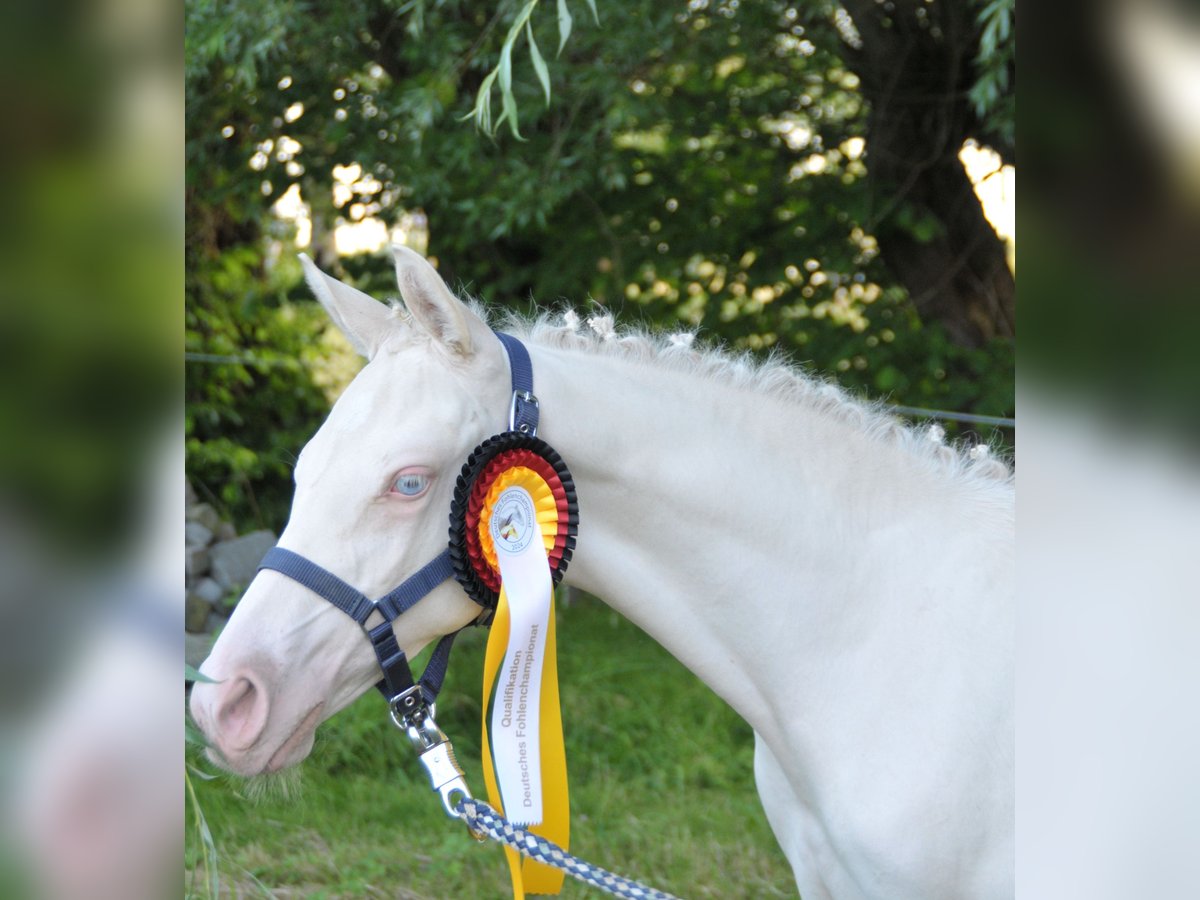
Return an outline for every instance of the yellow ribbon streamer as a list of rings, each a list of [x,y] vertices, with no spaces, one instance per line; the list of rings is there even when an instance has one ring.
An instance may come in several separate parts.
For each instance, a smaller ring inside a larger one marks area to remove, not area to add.
[[[549,613],[542,676],[539,738],[543,791],[543,821],[528,829],[566,849],[569,845],[569,795],[558,683],[555,613],[552,599]],[[516,484],[525,488],[533,499],[545,547],[551,550],[557,531],[557,506],[552,491],[539,474],[525,467],[514,467],[496,479],[486,497],[479,520],[479,536],[486,558],[495,566],[495,550],[491,543],[490,520],[494,501],[504,489]],[[502,585],[486,651],[483,680],[482,725],[482,752],[485,783],[490,804],[505,815],[492,759],[488,730],[488,705],[508,644],[510,614],[507,595]],[[563,872],[521,856],[516,850],[504,847],[515,900],[524,900],[525,894],[559,894],[564,880]]]

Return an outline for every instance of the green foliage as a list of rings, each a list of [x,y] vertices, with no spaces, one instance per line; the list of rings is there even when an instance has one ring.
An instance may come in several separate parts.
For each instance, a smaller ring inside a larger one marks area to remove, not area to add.
[[[507,120],[513,137],[521,141],[518,124],[518,107],[512,84],[512,56],[518,42],[524,35],[533,68],[544,93],[547,107],[551,99],[551,85],[548,67],[537,44],[532,25],[532,15],[540,0],[528,0],[518,12],[502,44],[497,66],[486,76],[477,93],[475,105],[468,118],[473,118],[478,128],[492,137],[502,124]],[[558,52],[560,56],[570,36],[573,25],[573,17],[565,0],[557,0]],[[501,93],[502,115],[493,122],[491,111],[491,95],[497,85]],[[600,23],[594,0],[586,0],[596,24]]]
[[[1010,79],[1015,67],[1016,21],[1016,0],[985,0],[976,18],[981,29],[976,63],[978,77],[970,92],[970,98],[978,118],[989,123],[989,128],[1001,136],[1010,147],[1015,145],[1015,88]]]
[[[191,665],[185,665],[185,681],[192,682],[215,683],[212,679],[202,673]]]
[[[188,304],[186,314],[186,350],[200,358],[188,362],[185,427],[189,478],[196,489],[221,506],[244,531],[248,527],[280,528],[290,503],[290,477],[293,461],[328,409],[327,397],[314,382],[309,366],[327,324],[324,316],[314,304],[289,302],[286,287],[295,287],[297,265],[282,261],[271,274],[263,271],[264,262],[256,248],[243,246],[228,250],[189,279],[189,297],[204,298]]]
[[[572,801],[572,850],[590,861],[685,897],[761,898],[795,896],[792,874],[763,817],[752,779],[753,732],[735,713],[645,634],[596,601],[584,599],[559,612],[560,679]],[[406,739],[389,721],[383,702],[372,692],[322,726],[312,758],[305,763],[299,799],[250,802],[231,788],[230,779],[193,784],[219,851],[221,883],[250,897],[292,891],[304,896],[347,897],[379,896],[504,898],[511,896],[503,855],[495,844],[479,845],[445,815]],[[478,630],[462,636],[438,706],[438,723],[450,736],[473,789],[482,792],[479,689],[485,634]],[[202,839],[190,830],[187,858],[202,875]],[[561,897],[589,900],[595,891],[568,878]]]
[[[214,900],[220,896],[220,858],[214,838],[196,793],[192,778],[195,771],[189,765],[185,770],[185,786],[188,796],[188,810],[192,826],[187,832],[187,849],[185,864],[190,874],[186,897]]]
[[[313,383],[323,321],[291,260],[290,233],[271,213],[271,205],[294,184],[311,208],[315,256],[377,297],[395,293],[387,255],[335,258],[331,230],[364,214],[392,223],[403,213],[420,215],[446,280],[499,307],[594,305],[615,313],[618,320],[702,335],[757,354],[775,352],[862,391],[887,394],[897,403],[1003,415],[1011,414],[1011,345],[970,352],[956,349],[914,315],[904,291],[882,264],[871,226],[881,212],[868,180],[868,114],[831,9],[799,10],[783,2],[666,4],[635,0],[606,15],[604,27],[580,27],[579,4],[354,1],[304,7],[284,0],[188,4],[188,350],[222,356],[253,356],[260,364],[188,364],[188,472],[243,523],[280,527],[290,489],[289,463],[328,406],[323,388]],[[332,195],[330,171],[355,163],[364,173],[350,200]],[[472,118],[495,139],[482,139],[462,120]],[[912,230],[945,228],[947,223],[914,221]],[[492,118],[489,98],[500,91],[500,113]],[[559,47],[553,60],[538,48]]]

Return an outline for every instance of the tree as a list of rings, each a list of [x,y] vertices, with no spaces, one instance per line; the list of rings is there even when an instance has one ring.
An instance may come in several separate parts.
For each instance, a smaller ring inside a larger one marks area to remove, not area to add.
[[[869,109],[864,132],[869,147],[867,165],[874,204],[864,228],[883,240],[883,257],[924,316],[942,323],[956,343],[977,347],[994,337],[1013,337],[1015,326],[1015,292],[1004,248],[984,216],[958,155],[968,138],[994,147],[1008,163],[1015,155],[1013,119],[1015,68],[1015,0],[989,0],[978,13],[967,4],[921,0],[852,0],[843,4],[813,4],[804,18],[809,32],[826,45],[841,43],[840,56],[857,77],[856,84]],[[474,117],[482,129],[491,133],[506,121],[513,136],[519,138],[517,105],[511,89],[513,49],[526,37],[530,59],[549,101],[551,91],[548,72],[529,23],[540,0],[526,0],[503,44],[499,63],[484,81],[477,96]],[[560,48],[567,42],[573,26],[563,4],[559,15]],[[692,3],[690,8],[734,14],[738,3],[727,4]],[[499,85],[503,114],[494,120],[491,113],[492,86]],[[797,8],[788,8],[784,20],[796,18]],[[805,27],[791,27],[792,35],[803,35]]]
[[[338,224],[375,217],[389,225],[404,213],[428,224],[429,248],[449,281],[500,305],[599,304],[626,321],[695,329],[751,352],[779,351],[855,387],[910,404],[1005,415],[1011,410],[1011,345],[1002,319],[969,331],[979,311],[1005,310],[1003,273],[983,265],[1002,251],[993,233],[966,232],[973,255],[964,256],[958,232],[983,220],[955,157],[960,136],[989,137],[984,125],[1004,118],[969,101],[977,17],[967,10],[953,46],[892,22],[860,27],[861,54],[853,46],[854,26],[841,7],[827,3],[806,13],[786,3],[693,2],[682,8],[646,0],[601,7],[599,27],[585,2],[565,0],[575,22],[562,51],[560,6],[538,5],[513,34],[526,3],[395,3],[373,0],[304,7],[292,0],[191,0],[187,12],[189,349],[200,354],[281,356],[280,341],[312,348],[320,327],[271,205],[295,185],[311,209],[312,245],[324,264],[379,295],[394,292],[389,265],[369,256],[338,256],[332,239]],[[216,483],[226,470],[226,503],[246,515],[250,490],[273,493],[286,505],[287,446],[315,426],[323,400],[311,367],[229,370],[198,363],[189,369],[190,456]],[[935,165],[903,142],[928,138],[873,88],[889,48],[908,45],[933,67],[962,52],[952,105],[941,94],[928,110],[954,126],[937,133]],[[467,124],[489,77],[498,92],[506,35],[513,119],[505,121],[502,95],[492,122],[503,126],[492,139]],[[991,272],[999,304],[979,301],[974,277]],[[334,188],[330,172],[354,164],[356,176]],[[903,152],[909,164],[878,165],[878,157]],[[928,15],[953,17],[943,0],[932,0]],[[246,422],[269,444],[247,447]],[[286,410],[265,401],[281,392],[295,401]],[[878,54],[864,49],[879,30]]]
[[[980,115],[990,107],[970,95],[980,76],[976,63],[983,30],[993,22],[1011,22],[1003,0],[993,0],[979,17],[967,3],[914,0],[842,0],[853,24],[842,30],[843,55],[861,80],[861,91],[870,108],[866,130],[870,149],[869,178],[881,208],[874,212],[868,226],[879,239],[885,261],[907,289],[921,316],[943,323],[956,343],[979,347],[992,338],[1015,335],[1015,289],[1003,247],[984,215],[957,155],[968,137],[993,147],[1007,162],[1015,160],[1010,101],[1002,105],[998,94],[989,106],[1002,108],[999,116]],[[1007,58],[999,69],[1006,89],[1013,85],[1012,24],[1002,24],[992,42],[1004,41]]]

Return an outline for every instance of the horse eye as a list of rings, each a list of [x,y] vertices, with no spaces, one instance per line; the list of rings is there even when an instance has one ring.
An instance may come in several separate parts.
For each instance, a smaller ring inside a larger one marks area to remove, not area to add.
[[[429,484],[429,476],[423,473],[405,473],[398,476],[393,484],[392,491],[407,497],[416,497],[423,493]]]

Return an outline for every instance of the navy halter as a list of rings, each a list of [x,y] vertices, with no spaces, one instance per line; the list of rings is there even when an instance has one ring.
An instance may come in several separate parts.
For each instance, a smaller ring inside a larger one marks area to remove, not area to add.
[[[396,640],[392,627],[394,620],[455,574],[448,548],[383,597],[374,601],[330,572],[295,552],[277,546],[268,550],[257,568],[274,570],[305,586],[344,612],[362,627],[370,639],[383,674],[376,686],[391,705],[393,716],[407,714],[422,706],[432,706],[442,686],[456,632],[444,636],[438,643],[419,681],[415,681],[405,654]],[[534,395],[532,366],[527,350],[519,340],[505,333],[495,332],[508,354],[512,379],[512,399],[509,412],[509,430],[530,436],[536,436],[539,414],[538,400]],[[473,625],[490,625],[493,610],[485,609]],[[367,624],[374,616],[375,624]]]

